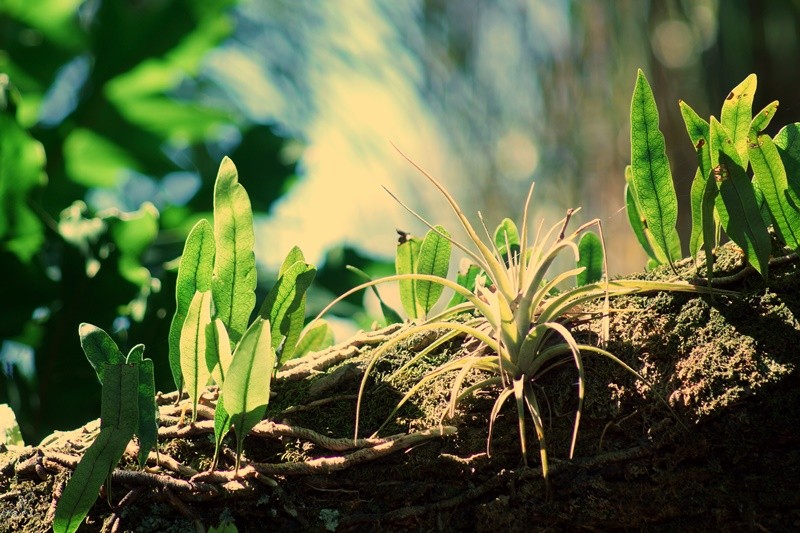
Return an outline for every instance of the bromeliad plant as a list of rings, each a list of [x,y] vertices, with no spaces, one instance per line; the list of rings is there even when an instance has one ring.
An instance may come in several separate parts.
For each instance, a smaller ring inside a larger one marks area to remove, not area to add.
[[[720,241],[720,229],[743,250],[746,261],[766,279],[768,275],[772,245],[771,227],[779,244],[798,252],[800,248],[800,142],[800,123],[787,125],[773,138],[764,132],[777,110],[779,102],[773,101],[754,116],[752,108],[757,82],[756,74],[751,74],[731,91],[723,103],[719,120],[712,116],[709,121],[704,120],[685,102],[679,101],[680,110],[698,157],[698,166],[691,188],[692,223],[689,251],[697,264],[700,250],[704,251],[708,282],[712,280],[714,252]],[[658,129],[659,117],[652,91],[643,73],[639,71],[631,103],[631,165],[626,170],[626,203],[629,220],[638,240],[650,258],[648,265],[671,264],[681,256],[681,246],[675,226],[677,219],[677,200],[665,148],[664,136]]]
[[[453,307],[403,331],[375,351],[362,378],[356,415],[356,438],[358,434],[361,401],[370,372],[380,357],[404,339],[423,331],[436,330],[445,332],[439,339],[412,359],[400,372],[445,342],[463,334],[479,340],[491,353],[477,350],[440,366],[421,379],[398,404],[395,411],[427,383],[449,372],[457,372],[451,391],[448,412],[453,417],[457,405],[462,399],[481,389],[499,386],[500,390],[491,412],[487,448],[490,452],[493,424],[504,403],[513,397],[516,407],[522,456],[527,461],[526,413],[530,415],[538,437],[543,476],[548,476],[548,457],[542,413],[534,388],[536,381],[555,364],[572,359],[578,374],[578,402],[569,457],[574,454],[585,391],[584,354],[598,354],[614,361],[639,378],[644,379],[629,366],[603,348],[578,342],[568,325],[580,305],[592,300],[603,299],[603,338],[608,337],[609,296],[659,290],[705,292],[711,290],[681,282],[659,282],[635,280],[608,280],[602,244],[602,229],[599,220],[592,220],[569,232],[573,211],[543,234],[541,225],[532,242],[528,241],[528,213],[533,191],[531,186],[523,209],[521,231],[509,218],[503,221],[488,244],[482,240],[455,200],[437,180],[409,160],[446,199],[477,251],[456,241],[407,207],[409,211],[434,231],[467,254],[472,265],[462,269],[457,282],[435,275],[418,273],[400,274],[365,283],[345,293],[340,299],[375,284],[392,281],[434,284],[452,289],[455,294]],[[564,271],[546,280],[548,270],[562,253],[571,254],[575,260],[586,265]],[[491,375],[478,383],[464,387],[466,378],[475,369]],[[578,275],[585,283],[559,293],[557,286]],[[475,311],[477,316],[462,323],[447,319],[466,311]],[[592,227],[598,228],[599,236],[586,238],[579,248],[578,239]],[[582,257],[580,248],[587,250]],[[335,300],[320,316],[334,305]]]

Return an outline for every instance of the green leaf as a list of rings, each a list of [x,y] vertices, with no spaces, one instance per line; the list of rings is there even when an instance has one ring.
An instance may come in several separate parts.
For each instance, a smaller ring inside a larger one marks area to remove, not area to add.
[[[104,384],[104,364],[110,364],[114,365],[124,363],[125,358],[115,342],[104,330],[88,323],[81,323],[79,327],[80,344],[87,358],[94,369],[101,384]]]
[[[577,285],[580,286],[600,281],[603,276],[604,253],[601,241],[597,234],[588,230],[581,238],[578,244],[579,256],[577,263],[577,267],[585,267],[585,270],[577,275]]]
[[[17,93],[8,83],[8,77],[4,76],[0,81],[0,197],[2,201],[0,212],[0,246],[11,251],[24,263],[28,263],[40,249],[44,241],[44,225],[38,216],[31,207],[31,195],[46,184],[47,177],[44,171],[45,165],[45,152],[41,143],[37,141],[18,123],[15,103]]]
[[[229,414],[237,439],[237,453],[236,470],[238,471],[244,438],[247,434],[263,417],[270,395],[270,384],[276,360],[276,355],[271,343],[270,323],[259,316],[248,329],[237,346],[222,389],[225,409]]]
[[[206,365],[211,371],[211,375],[217,385],[223,385],[232,357],[230,341],[225,327],[221,320],[215,319],[206,326]]]
[[[442,226],[438,225],[428,231],[420,247],[418,262],[416,268],[416,274],[431,275],[446,278],[448,273],[451,250],[451,243],[449,239],[449,234]],[[443,285],[425,280],[414,280],[418,311],[418,315],[425,316],[439,299],[443,291]]]
[[[646,225],[647,223],[640,211],[637,205],[636,196],[633,191],[633,185],[631,179],[631,168],[629,164],[625,170],[626,183],[625,192],[626,210],[630,226],[633,230],[636,237],[641,246],[650,259],[658,264],[660,264],[653,249],[648,236],[649,232]]]
[[[56,508],[53,525],[54,533],[71,533],[77,530],[88,513],[97,498],[100,488],[123,454],[135,431],[138,421],[138,396],[139,370],[136,365],[112,364],[105,363],[103,371],[105,378],[102,397],[100,433],[81,459],[65,488]]]
[[[256,271],[254,245],[253,217],[249,198],[244,188],[239,182],[236,168],[229,158],[225,157],[220,166],[214,189],[214,231],[217,251],[214,263],[214,272],[212,285],[217,318],[221,319],[226,326],[232,343],[237,343],[247,328],[251,313],[255,305]]]
[[[767,279],[768,273],[768,262],[771,249],[771,242],[767,228],[761,217],[752,184],[743,167],[735,146],[722,125],[713,116],[711,122],[712,162],[717,158],[719,162],[712,172],[721,193],[716,199],[715,205],[725,232],[744,252],[750,264]]]
[[[136,158],[122,147],[91,129],[75,128],[66,138],[63,146],[66,171],[71,180],[86,187],[115,187],[126,172],[142,170]]]
[[[695,148],[698,159],[698,169],[693,180],[690,193],[690,202],[692,217],[692,224],[690,242],[690,254],[696,261],[701,246],[705,252],[706,258],[707,274],[710,280],[713,270],[713,250],[716,244],[716,224],[714,216],[714,203],[718,191],[714,179],[708,180],[712,168],[710,146],[710,126],[708,122],[700,117],[686,102],[680,101],[679,106],[691,141]]]
[[[520,250],[520,238],[518,230],[514,222],[508,218],[504,218],[495,230],[494,237],[494,243],[501,257],[508,263],[509,257],[509,247],[512,256],[518,255]]]
[[[775,137],[774,143],[778,150],[786,172],[788,182],[793,198],[800,195],[800,122],[788,125],[781,129]]]
[[[293,357],[298,358],[307,355],[308,353],[322,350],[332,346],[334,341],[333,332],[326,320],[319,319],[313,327],[306,331],[298,343]]]
[[[137,428],[135,433],[139,440],[138,461],[140,468],[144,468],[149,453],[157,443],[158,419],[158,407],[155,400],[155,392],[154,365],[152,359],[142,359],[138,366],[139,371],[138,404],[139,415]]]
[[[180,346],[180,360],[185,389],[192,403],[192,422],[196,419],[197,404],[200,396],[205,389],[211,374],[206,361],[207,353],[207,337],[208,325],[212,323],[211,318],[211,304],[212,296],[210,290],[201,292],[196,292],[189,307],[185,321],[181,331]]]
[[[415,273],[422,241],[417,238],[408,238],[399,243],[396,250],[395,269],[398,275],[412,274]],[[413,280],[401,280],[398,282],[401,302],[406,313],[410,318],[417,318],[417,303],[416,286]]]
[[[731,91],[723,103],[720,121],[722,125],[729,134],[741,162],[742,168],[746,170],[748,161],[747,140],[752,119],[752,106],[757,84],[757,78],[755,74],[751,74]]]
[[[482,269],[466,258],[462,258],[456,280],[459,285],[471,291],[475,291],[476,278]],[[454,293],[452,298],[448,305],[448,308],[459,304],[466,301],[465,297],[458,293]]]
[[[639,70],[631,104],[631,162],[633,189],[641,212],[652,237],[652,245],[657,256],[660,251],[671,266],[681,255],[674,256],[674,251],[681,248],[675,229],[677,221],[678,205],[670,168],[665,149],[665,139],[659,128],[659,117],[653,93],[642,71]]]
[[[272,348],[277,349],[285,338],[284,347],[281,354],[280,362],[290,359],[304,324],[304,311],[305,295],[316,274],[316,267],[302,261],[298,261],[285,269],[267,296],[259,311],[259,315],[271,323]]]
[[[183,390],[183,375],[181,369],[180,341],[182,328],[190,305],[196,292],[202,292],[211,290],[215,251],[213,229],[207,220],[202,219],[195,224],[190,232],[185,243],[183,252],[178,270],[176,285],[176,310],[171,323],[168,337],[169,343],[169,361],[172,374],[177,390]]]
[[[767,105],[767,106],[754,116],[750,124],[749,130],[757,134],[761,134],[768,126],[777,111],[780,102],[776,100]]]
[[[215,451],[212,461],[211,470],[215,469],[217,464],[220,448],[223,440],[230,430],[231,424],[231,418],[224,406],[223,398],[220,387],[220,395],[218,398],[215,410],[214,426],[215,440]]]
[[[751,131],[748,147],[748,152],[753,170],[755,182],[762,193],[780,235],[786,245],[795,250],[800,249],[800,213],[796,199],[791,198],[787,176],[778,150],[769,135],[763,134],[758,136],[757,131]]]

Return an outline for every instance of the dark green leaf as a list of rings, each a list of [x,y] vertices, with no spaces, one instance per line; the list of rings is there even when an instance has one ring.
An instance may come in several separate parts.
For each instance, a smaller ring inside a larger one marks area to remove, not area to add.
[[[746,174],[735,146],[722,125],[712,117],[711,125],[712,161],[718,159],[719,163],[712,171],[720,192],[715,203],[722,225],[726,233],[744,252],[748,262],[766,278],[768,274],[768,262],[771,249],[771,242],[767,228],[762,219],[750,179]]]
[[[111,471],[122,456],[136,429],[138,421],[138,394],[139,370],[136,365],[112,364],[105,363],[103,372],[105,379],[102,398],[100,434],[86,451],[67,484],[56,508],[53,525],[54,533],[71,533],[77,530],[97,498],[99,490]]]
[[[587,231],[581,238],[578,244],[579,254],[579,258],[577,264],[578,267],[585,267],[585,270],[577,275],[577,285],[580,286],[600,281],[603,276],[604,253],[602,243],[596,232]]]
[[[797,203],[791,200],[787,176],[778,150],[770,137],[765,134],[758,135],[756,131],[751,131],[748,151],[754,174],[754,180],[763,195],[772,218],[781,237],[787,246],[796,250],[800,247],[800,214]]]
[[[79,327],[79,333],[81,346],[87,358],[94,369],[101,384],[104,384],[104,364],[121,364],[125,362],[125,358],[115,342],[104,330],[88,323],[82,323]]]

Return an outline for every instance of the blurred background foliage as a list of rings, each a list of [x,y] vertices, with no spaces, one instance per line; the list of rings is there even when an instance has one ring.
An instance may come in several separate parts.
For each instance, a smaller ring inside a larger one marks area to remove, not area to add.
[[[655,89],[680,198],[685,203],[696,163],[677,110],[679,96],[703,115],[716,114],[727,91],[752,71],[760,77],[755,107],[780,98],[779,125],[800,120],[796,94],[800,2],[784,0],[604,1],[552,0],[354,0],[349,2],[194,0],[0,0],[0,295],[0,402],[13,405],[29,443],[56,429],[68,429],[97,416],[100,390],[78,344],[78,323],[88,321],[112,332],[123,350],[142,341],[156,364],[157,387],[169,389],[165,334],[174,309],[174,265],[189,227],[210,212],[213,181],[223,154],[235,160],[256,212],[261,297],[265,294],[284,254],[297,243],[321,269],[309,312],[360,281],[343,268],[352,263],[376,277],[391,272],[397,226],[421,235],[425,228],[400,209],[379,187],[384,184],[433,221],[455,229],[452,219],[393,148],[392,143],[444,181],[470,212],[480,208],[490,224],[520,212],[520,199],[532,178],[537,182],[536,217],[560,217],[566,208],[582,205],[584,217],[603,219],[614,274],[637,270],[645,264],[622,215],[623,166],[629,161],[628,107],[637,67],[643,67]],[[338,310],[368,328],[376,303],[356,296]]]

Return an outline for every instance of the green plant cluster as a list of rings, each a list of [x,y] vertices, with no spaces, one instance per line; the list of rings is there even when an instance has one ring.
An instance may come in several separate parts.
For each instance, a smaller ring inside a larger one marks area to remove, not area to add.
[[[306,292],[316,273],[315,267],[305,262],[302,252],[296,247],[289,252],[281,268],[279,279],[265,299],[255,318],[251,320],[255,304],[256,273],[252,211],[247,193],[239,182],[236,166],[226,157],[221,163],[214,189],[213,227],[205,218],[197,222],[187,238],[180,261],[176,291],[177,303],[169,334],[169,361],[177,389],[188,394],[192,422],[196,419],[198,401],[211,382],[219,386],[215,414],[215,464],[222,440],[233,428],[237,444],[236,469],[238,473],[244,437],[262,419],[270,398],[271,379],[277,368],[286,361],[332,344],[330,329],[322,320],[301,337],[305,316]],[[157,412],[152,360],[143,358],[144,345],[138,344],[125,359],[116,344],[104,330],[84,323],[80,328],[81,345],[102,386],[101,432],[84,456],[70,480],[58,505],[54,525],[56,533],[75,531],[95,501],[99,489],[121,457],[129,441],[136,435],[139,442],[139,464],[142,468],[157,439]]]
[[[767,279],[774,238],[780,246],[797,251],[800,247],[800,142],[800,123],[786,125],[773,138],[764,132],[779,107],[775,100],[754,115],[752,109],[757,83],[756,74],[751,74],[731,91],[723,103],[719,121],[713,115],[708,122],[702,118],[685,102],[679,101],[680,111],[698,158],[698,166],[691,188],[691,206],[692,222],[689,252],[697,263],[700,250],[704,252],[708,281],[712,279],[714,250],[720,243],[721,231],[742,249],[747,263]],[[649,266],[672,263],[683,256],[677,230],[677,200],[669,164],[666,158],[664,136],[658,129],[659,117],[652,91],[643,73],[639,71],[631,103],[631,165],[626,170],[626,203],[629,220],[638,240],[649,257]]]

